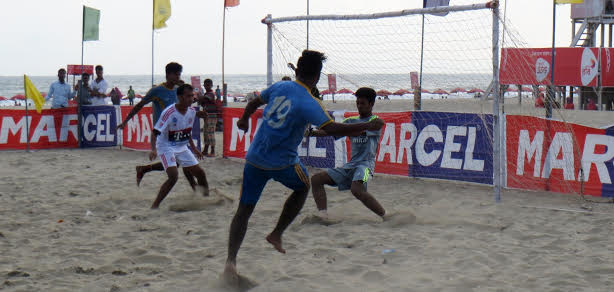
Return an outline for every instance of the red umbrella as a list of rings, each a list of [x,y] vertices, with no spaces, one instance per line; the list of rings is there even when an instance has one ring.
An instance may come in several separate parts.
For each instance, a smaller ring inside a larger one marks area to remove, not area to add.
[[[463,88],[457,87],[459,88],[456,88],[452,90],[451,89],[451,93],[466,92],[468,92]]]
[[[478,92],[483,93],[484,91],[478,88],[473,88],[468,91],[466,92],[471,93],[476,93]]]
[[[15,100],[25,100],[25,96],[23,94],[19,94],[14,96],[10,99]]]
[[[392,95],[392,93],[390,91],[383,89],[378,91],[375,93],[379,96],[385,96]]]
[[[339,90],[335,93],[342,93],[349,94],[353,94],[353,91],[350,90],[345,88],[343,88]]]
[[[510,87],[509,86],[506,90],[506,92],[518,92],[518,89]]]
[[[448,92],[442,89],[438,89],[434,91],[431,93],[438,94],[449,94]]]
[[[533,89],[529,87],[524,86],[520,88],[522,89],[521,90],[524,92],[531,92]]]
[[[135,98],[143,98],[143,96],[139,94],[137,94],[136,93]]]
[[[411,92],[405,89],[400,89],[396,91],[392,94],[394,95],[398,95],[400,96],[406,94],[411,93]]]
[[[422,93],[432,93],[430,91],[426,89],[422,89],[421,92]]]
[[[543,92],[547,89],[543,87],[539,87],[539,91],[542,92]]]
[[[8,100],[8,99],[2,96],[0,96],[0,101],[3,100]]]
[[[323,95],[335,93],[330,90],[326,89],[322,91],[319,93]]]

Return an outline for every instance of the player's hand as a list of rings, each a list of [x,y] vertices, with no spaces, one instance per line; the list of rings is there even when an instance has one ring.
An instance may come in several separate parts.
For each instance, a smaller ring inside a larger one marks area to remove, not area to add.
[[[208,117],[208,113],[205,111],[204,110],[196,112],[196,116],[199,118],[206,119]]]
[[[369,129],[367,129],[373,131],[380,130],[385,124],[385,123],[382,119],[378,118],[375,119],[369,122]]]
[[[249,123],[247,119],[244,119],[242,118],[237,121],[237,127],[242,130],[246,132],[248,131],[249,127]]]
[[[200,160],[204,159],[204,154],[203,156],[202,152],[197,149],[194,149],[194,154],[198,160]]]
[[[123,129],[125,125],[123,122],[121,123],[120,124],[116,126],[115,130],[118,131],[116,130]]]
[[[157,152],[156,150],[152,150],[151,152],[150,150],[149,157],[150,161],[153,161],[157,156]]]

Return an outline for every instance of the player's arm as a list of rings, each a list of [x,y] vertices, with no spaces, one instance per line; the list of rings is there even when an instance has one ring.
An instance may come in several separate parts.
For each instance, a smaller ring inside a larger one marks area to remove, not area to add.
[[[247,131],[249,127],[249,118],[260,106],[265,104],[264,100],[259,96],[250,101],[245,108],[244,112],[242,116],[237,122],[237,127],[243,131]]]
[[[205,159],[204,158],[203,154],[199,150],[194,143],[194,142],[191,136],[189,139],[189,143],[192,151],[199,160]]]
[[[125,120],[115,128],[118,129],[123,129],[128,121],[141,110],[144,106],[150,102],[151,102],[151,98],[148,96],[146,96],[134,106],[127,116]]]
[[[362,123],[347,124],[341,123],[332,122],[325,125],[320,128],[324,131],[329,135],[336,136],[353,136],[362,134],[362,132],[367,131],[376,131],[381,129],[384,125],[384,121],[378,118],[376,118],[368,122]]]

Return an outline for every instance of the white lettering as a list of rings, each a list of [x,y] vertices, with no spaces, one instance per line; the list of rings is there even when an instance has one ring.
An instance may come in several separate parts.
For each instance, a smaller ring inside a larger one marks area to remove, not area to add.
[[[309,152],[308,152],[310,157],[321,157],[325,158],[326,156],[326,148],[322,148],[316,147],[317,139],[316,137],[309,137]]]
[[[610,176],[605,163],[613,158],[614,158],[614,137],[605,135],[587,134],[586,137],[585,144],[582,156],[582,167],[584,171],[584,181],[588,181],[590,174],[592,164],[595,164],[601,183],[611,184]],[[596,154],[596,145],[606,145],[606,153],[600,154]]]
[[[417,133],[417,129],[415,125],[411,123],[402,123],[401,126],[399,148],[397,159],[397,163],[402,163],[404,153],[406,156],[407,162],[411,165],[413,161],[412,156],[412,152],[411,148],[416,140]],[[405,138],[408,132],[411,136],[407,139]]]
[[[133,118],[128,121],[127,129],[127,133],[126,133],[128,138],[127,141],[130,142],[132,141],[132,137],[136,134],[136,142],[141,142],[140,139],[140,134],[139,119],[137,114]],[[145,115],[143,115],[144,119]]]
[[[147,142],[151,142],[151,137],[152,133],[151,132],[152,130],[150,125],[151,121],[151,115],[148,116],[144,114],[141,118],[141,122],[142,126],[140,139],[138,140],[141,142],[145,142],[147,139]]]
[[[454,140],[455,136],[467,136],[467,128],[463,126],[447,126],[446,132],[446,136],[442,158],[441,165],[442,168],[461,169],[463,161],[462,159],[452,158],[451,155],[453,153],[459,152],[461,148],[461,143],[455,143]]]
[[[103,132],[105,127],[105,124],[107,123],[103,123],[103,121],[107,121],[107,118],[105,114],[97,114],[97,118],[96,137],[96,141],[106,141],[106,137]]]
[[[76,124],[72,124],[71,126],[71,121],[76,121],[79,119],[78,118],[76,114],[65,114],[62,119],[62,124],[60,132],[60,137],[59,141],[62,142],[66,142],[68,139],[68,133],[71,132],[76,141],[78,138],[78,125]]]
[[[20,138],[19,143],[27,143],[26,130],[26,122],[25,117],[21,118],[18,123],[14,123],[13,117],[9,116],[5,116],[2,120],[2,124],[0,130],[1,131],[0,136],[0,143],[5,144],[8,142],[8,136],[10,132],[14,135],[20,134]],[[28,123],[31,123],[32,118],[30,115],[28,118]]]
[[[541,161],[544,136],[544,131],[537,131],[532,142],[530,139],[528,130],[521,130],[519,134],[517,158],[517,164],[516,175],[524,175],[525,154],[529,163],[533,157],[535,159],[533,175],[535,177],[539,177],[541,166]]]
[[[475,148],[476,134],[476,127],[469,127],[468,132],[467,146],[465,153],[465,159],[463,168],[464,170],[483,171],[484,167],[484,160],[476,159],[473,158],[473,153]]]
[[[383,161],[386,155],[388,153],[390,162],[396,162],[396,146],[395,127],[395,123],[386,123],[386,128],[385,126],[383,137],[380,143],[380,147],[378,155],[377,161]]]
[[[437,143],[443,142],[443,136],[441,130],[435,125],[427,125],[421,132],[417,138],[416,145],[416,157],[419,163],[424,166],[430,166],[438,159],[441,154],[441,150],[433,150],[429,153],[426,152],[425,145],[427,140],[432,139]]]
[[[96,131],[89,131],[89,126],[92,125],[96,125],[96,117],[93,115],[88,115],[85,120],[83,126],[83,128],[84,138],[89,141],[92,141],[96,134]]]
[[[31,143],[37,143],[43,135],[47,137],[49,142],[57,142],[57,134],[55,128],[54,117],[51,115],[43,115],[40,120],[35,129],[33,135],[31,139]]]
[[[106,127],[105,131],[106,141],[109,142],[110,142],[114,141],[114,134],[111,133],[111,114],[106,114]]]
[[[566,180],[574,180],[574,161],[572,137],[570,133],[557,132],[554,137],[552,142],[549,147],[546,158],[547,162],[546,162],[542,171],[542,178],[549,178],[551,173],[552,169],[562,169],[564,178]],[[558,155],[562,153],[562,158],[558,159]]]

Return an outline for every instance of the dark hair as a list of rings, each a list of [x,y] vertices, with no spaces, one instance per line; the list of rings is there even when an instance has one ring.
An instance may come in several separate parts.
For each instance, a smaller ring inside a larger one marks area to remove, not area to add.
[[[355,93],[355,96],[358,98],[363,98],[367,99],[370,104],[375,102],[376,97],[376,93],[374,89],[367,87],[361,87],[363,88],[359,88]]]
[[[88,77],[89,79],[90,74],[86,73],[82,73],[81,76],[84,77]]]
[[[177,96],[179,96],[183,95],[185,91],[193,91],[193,87],[189,84],[181,84],[177,89]]]
[[[322,64],[327,58],[323,53],[316,51],[308,50],[304,50],[301,56],[298,60],[297,64],[296,73],[303,77],[309,78],[319,76],[321,72],[322,68]]]
[[[283,76],[281,80],[284,81],[291,81],[292,79],[288,76]]]
[[[203,83],[203,84],[206,83],[211,83],[213,86],[213,83],[211,79],[208,78],[204,80]]]
[[[58,73],[62,72],[62,71],[66,72],[67,71],[63,68],[60,68],[58,71]]]
[[[103,66],[99,65],[98,64],[95,68],[96,71],[101,70],[103,70]]]
[[[175,62],[171,62],[166,65],[165,70],[166,74],[173,73],[181,73],[182,71],[182,65],[179,64]]]

